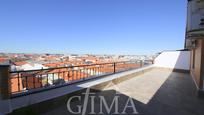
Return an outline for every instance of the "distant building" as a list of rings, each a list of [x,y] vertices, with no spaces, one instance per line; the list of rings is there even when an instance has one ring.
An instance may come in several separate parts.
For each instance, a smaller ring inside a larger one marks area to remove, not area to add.
[[[32,70],[41,69],[45,69],[48,67],[46,67],[41,64],[33,63],[29,63],[25,61],[21,62],[14,62],[13,64],[16,68],[16,70]]]

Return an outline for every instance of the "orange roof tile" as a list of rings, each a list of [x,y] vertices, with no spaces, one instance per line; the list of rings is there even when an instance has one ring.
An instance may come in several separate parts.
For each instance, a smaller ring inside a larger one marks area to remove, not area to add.
[[[15,62],[13,63],[17,66],[21,66],[27,64],[27,62],[23,61],[19,62]]]

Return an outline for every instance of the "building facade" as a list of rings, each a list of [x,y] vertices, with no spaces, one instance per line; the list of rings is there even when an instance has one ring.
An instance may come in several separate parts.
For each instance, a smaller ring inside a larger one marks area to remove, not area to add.
[[[202,92],[204,91],[204,0],[188,0],[187,11],[187,22],[186,33],[186,37],[185,48],[190,50],[191,52],[191,62],[190,71],[193,78],[199,91]]]

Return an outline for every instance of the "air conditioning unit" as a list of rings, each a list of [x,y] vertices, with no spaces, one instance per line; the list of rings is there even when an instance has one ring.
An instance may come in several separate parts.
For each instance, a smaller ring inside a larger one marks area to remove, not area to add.
[[[186,48],[189,49],[195,49],[197,46],[197,41],[194,39],[186,39]]]

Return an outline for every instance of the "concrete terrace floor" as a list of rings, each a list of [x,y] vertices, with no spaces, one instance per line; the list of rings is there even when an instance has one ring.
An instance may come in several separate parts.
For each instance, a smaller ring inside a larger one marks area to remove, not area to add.
[[[190,75],[185,73],[181,73],[173,72],[169,70],[158,69],[154,69],[150,71],[138,76],[120,83],[116,85],[112,85],[115,83],[110,83],[111,86],[106,88],[102,91],[94,91],[96,97],[94,103],[95,108],[94,110],[97,115],[100,110],[100,100],[97,96],[104,96],[110,107],[114,96],[119,96],[119,112],[121,113],[125,106],[127,100],[130,96],[133,100],[139,115],[204,115],[204,99],[199,99],[196,95],[196,87]],[[49,112],[42,114],[45,115],[51,115],[55,114],[64,115],[72,115],[68,112],[66,104],[59,107],[49,111]],[[80,102],[76,100],[71,102],[71,108],[75,111],[77,111],[77,105],[83,105],[83,100]],[[91,102],[89,100],[87,107],[86,115],[89,115],[90,111]],[[130,108],[126,110],[127,115],[131,115],[132,109]],[[103,108],[104,115],[109,114],[105,110],[105,108]],[[110,114],[114,114],[114,109],[113,107]]]

